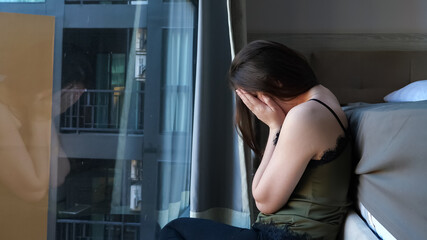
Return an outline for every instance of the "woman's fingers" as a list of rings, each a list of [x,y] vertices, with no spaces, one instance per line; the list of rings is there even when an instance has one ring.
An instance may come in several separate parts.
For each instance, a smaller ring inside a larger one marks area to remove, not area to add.
[[[262,103],[259,99],[248,93],[243,90],[239,89],[237,89],[236,92],[241,99],[248,108],[252,111],[254,110],[257,105],[262,104]]]
[[[236,92],[244,104],[248,107],[251,112],[255,114],[257,118],[266,124],[270,127],[280,127],[283,122],[286,115],[285,113],[278,103],[272,98],[262,93],[257,94],[257,97],[256,97],[249,93],[241,89],[236,89]]]
[[[261,96],[262,101],[271,109],[274,111],[281,110],[278,104],[270,97],[263,94]]]

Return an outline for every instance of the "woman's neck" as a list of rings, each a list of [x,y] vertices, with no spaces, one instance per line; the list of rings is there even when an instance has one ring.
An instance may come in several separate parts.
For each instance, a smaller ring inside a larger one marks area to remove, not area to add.
[[[300,104],[308,101],[311,99],[315,98],[320,95],[322,91],[323,92],[325,88],[321,85],[320,84],[313,87],[307,91],[290,100],[278,100],[278,102],[281,107],[286,113],[291,109],[296,106]]]

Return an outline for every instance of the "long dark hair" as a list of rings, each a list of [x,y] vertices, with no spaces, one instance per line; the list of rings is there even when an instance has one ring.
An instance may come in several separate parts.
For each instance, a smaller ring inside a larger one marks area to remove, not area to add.
[[[308,63],[302,55],[295,51],[277,42],[261,40],[257,40],[248,44],[236,55],[231,64],[229,71],[229,81],[233,89],[240,88],[250,93],[261,92],[274,97],[285,100],[290,100],[307,91],[318,84],[318,82],[313,71]],[[236,109],[235,124],[239,129],[244,141],[258,156],[262,155],[256,139],[252,112],[247,108],[238,96],[236,96]]]
[[[74,86],[76,85],[80,85],[85,88],[90,89],[94,88],[95,82],[94,80],[95,78],[93,67],[91,63],[89,55],[79,51],[71,52],[71,51],[65,53],[63,57],[62,80],[62,88],[66,87],[70,85]]]

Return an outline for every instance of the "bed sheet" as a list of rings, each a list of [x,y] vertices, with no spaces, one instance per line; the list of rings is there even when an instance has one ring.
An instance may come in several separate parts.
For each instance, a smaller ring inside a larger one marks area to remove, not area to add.
[[[376,233],[376,235],[380,238],[384,240],[396,240],[396,238],[378,221],[375,216],[368,211],[364,206],[363,204],[359,202],[358,204],[359,211],[360,209],[360,214],[361,216],[372,231]]]

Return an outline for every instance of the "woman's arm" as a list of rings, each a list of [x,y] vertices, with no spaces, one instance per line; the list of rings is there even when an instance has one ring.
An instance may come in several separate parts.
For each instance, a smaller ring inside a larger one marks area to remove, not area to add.
[[[279,129],[274,129],[270,128],[269,132],[269,136],[267,142],[262,159],[262,160],[254,176],[252,183],[252,192],[256,191],[258,185],[260,180],[263,175],[265,170],[267,167],[276,146],[273,143],[277,133],[280,131],[280,127]]]
[[[248,108],[256,115],[258,119],[266,124],[270,129],[267,143],[260,166],[258,168],[253,180],[252,185],[252,189],[254,190],[258,184],[264,171],[268,164],[275,147],[273,142],[277,135],[280,131],[281,126],[286,116],[285,112],[280,107],[276,102],[269,97],[262,94],[258,94],[258,98],[252,95],[241,89],[237,89],[236,92],[241,99]]]
[[[279,105],[270,98],[260,94],[258,98],[239,89],[237,92],[244,103],[259,119],[269,126],[270,130],[269,137],[261,163],[254,177],[252,185],[252,192],[257,206],[260,211],[264,213],[273,213],[280,209],[287,201],[300,179],[305,170],[309,161],[318,153],[319,147],[319,142],[320,128],[313,117],[313,109],[305,104],[300,105],[291,109],[286,116]],[[278,131],[281,132],[276,146],[272,143]]]
[[[304,109],[298,109],[294,108],[288,114],[283,124],[281,132],[276,146],[274,146],[271,139],[267,144],[267,149],[273,149],[270,156],[266,155],[261,162],[265,162],[263,168],[259,168],[256,173],[257,181],[253,183],[252,192],[258,209],[263,213],[270,214],[275,212],[285,205],[293,191],[298,183],[306,168],[308,163],[317,152],[317,142],[313,137],[316,133],[316,125],[313,125],[314,122],[309,115]]]
[[[38,121],[31,121],[27,124],[27,130],[20,131],[13,115],[4,105],[0,105],[0,179],[1,183],[22,199],[29,201],[37,201],[44,197],[49,185],[49,156],[50,120],[45,119]]]

